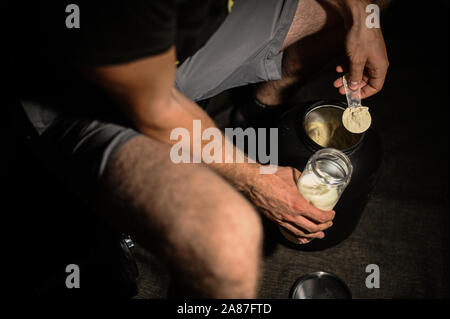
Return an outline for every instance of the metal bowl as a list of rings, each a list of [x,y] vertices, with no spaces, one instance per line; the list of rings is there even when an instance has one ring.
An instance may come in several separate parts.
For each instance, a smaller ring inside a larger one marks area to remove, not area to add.
[[[327,104],[315,106],[309,110],[307,112],[304,117],[304,130],[309,139],[315,144],[321,147],[330,147],[345,151],[356,147],[361,141],[364,135],[365,134],[355,134],[348,131],[342,124],[342,115],[345,109],[346,108],[339,105]]]
[[[292,299],[352,299],[351,292],[345,282],[333,274],[321,271],[314,272],[301,277],[297,280],[291,290],[290,297]]]

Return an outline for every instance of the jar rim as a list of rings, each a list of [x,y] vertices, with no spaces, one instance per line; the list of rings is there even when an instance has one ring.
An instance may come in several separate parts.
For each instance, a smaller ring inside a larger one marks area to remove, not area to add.
[[[348,156],[343,152],[339,150],[332,148],[325,148],[316,152],[311,158],[311,166],[314,173],[319,177],[324,180],[327,184],[336,185],[348,184],[351,178],[353,171],[353,166]],[[338,165],[340,169],[342,169],[344,173],[344,177],[340,178],[331,176],[323,173],[317,166],[317,161],[321,159],[332,160],[325,157],[330,156],[340,159],[344,166],[336,161],[332,161],[333,164]]]

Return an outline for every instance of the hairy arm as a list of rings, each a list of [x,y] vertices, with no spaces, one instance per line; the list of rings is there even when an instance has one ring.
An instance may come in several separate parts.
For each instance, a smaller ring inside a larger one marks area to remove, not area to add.
[[[114,98],[121,109],[141,133],[169,144],[173,144],[177,142],[170,139],[171,131],[176,128],[186,128],[190,133],[190,151],[200,158],[203,147],[210,141],[194,141],[193,120],[201,120],[202,133],[207,128],[217,127],[211,118],[197,105],[174,88],[175,70],[175,51],[173,47],[168,52],[119,65],[97,67],[85,70],[84,73],[95,83],[102,87]],[[260,175],[260,164],[254,163],[225,163],[225,152],[222,152],[222,163],[213,162],[208,165],[225,178],[234,186],[248,197],[268,218],[289,230],[300,238],[322,238],[324,235],[322,231],[331,226],[331,221],[334,217],[334,211],[325,212],[314,207],[298,194],[295,179],[300,173],[294,169],[286,167],[279,167],[276,174]],[[229,141],[221,134],[222,151]],[[240,151],[231,144],[234,154]],[[200,144],[201,148],[197,150],[193,144]]]
[[[216,128],[215,123],[199,106],[173,87],[175,76],[175,51],[172,47],[168,52],[129,63],[120,65],[96,67],[85,72],[91,80],[99,85],[112,95],[121,109],[141,133],[169,144],[178,142],[170,139],[170,134],[174,128],[184,128],[188,130],[191,136],[190,145],[186,145],[193,152],[197,153],[192,155],[201,158],[201,150],[210,141],[194,140],[193,127],[193,120],[201,120],[202,133],[207,128]],[[211,167],[231,182],[234,186],[241,190],[255,174],[260,165],[255,163],[244,163],[238,166],[224,161],[224,153],[222,163],[210,163]],[[225,150],[225,144],[229,142],[222,135],[222,149]],[[200,143],[201,149],[192,147],[196,143]],[[230,145],[234,152],[240,151]]]

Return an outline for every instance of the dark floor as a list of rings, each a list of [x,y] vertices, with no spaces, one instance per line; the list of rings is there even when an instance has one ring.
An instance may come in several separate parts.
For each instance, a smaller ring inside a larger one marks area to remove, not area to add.
[[[399,0],[388,13],[386,39],[391,64],[387,81],[382,92],[364,103],[372,108],[373,124],[381,137],[385,157],[380,180],[357,228],[350,238],[334,248],[319,252],[300,252],[276,243],[273,253],[264,258],[264,269],[259,298],[287,298],[291,287],[297,277],[316,270],[328,271],[336,274],[346,282],[355,298],[448,298],[448,250],[449,246],[448,193],[448,27],[447,19],[448,7],[437,5],[440,1],[429,1],[425,7],[418,7],[415,3]],[[140,291],[138,297],[145,298],[166,297],[169,278],[162,264],[138,248],[137,253],[141,275],[139,279]],[[331,64],[297,94],[295,99],[300,102],[320,98],[338,98],[337,94],[331,83],[336,77]],[[365,285],[365,267],[369,264],[376,264],[380,267],[381,285],[380,289],[368,289]],[[215,117],[220,121],[226,121],[229,108],[228,95],[224,93],[213,100],[212,104],[217,111],[219,105],[227,106]]]

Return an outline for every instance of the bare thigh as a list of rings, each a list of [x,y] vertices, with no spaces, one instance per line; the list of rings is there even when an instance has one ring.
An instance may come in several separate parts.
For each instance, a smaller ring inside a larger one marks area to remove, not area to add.
[[[295,15],[291,25],[282,46],[281,50],[285,49],[292,44],[304,38],[321,31],[329,27],[334,26],[341,20],[334,8],[331,7],[326,1],[316,0],[303,0],[299,1]]]
[[[101,210],[105,217],[118,228],[131,234],[146,248],[163,258],[175,275],[189,287],[191,295],[214,297],[251,297],[255,295],[260,251],[261,229],[259,217],[247,201],[224,180],[204,165],[194,164],[174,164],[169,157],[170,146],[143,136],[138,136],[126,143],[115,155],[107,166],[102,183]],[[219,283],[224,289],[216,289]]]

